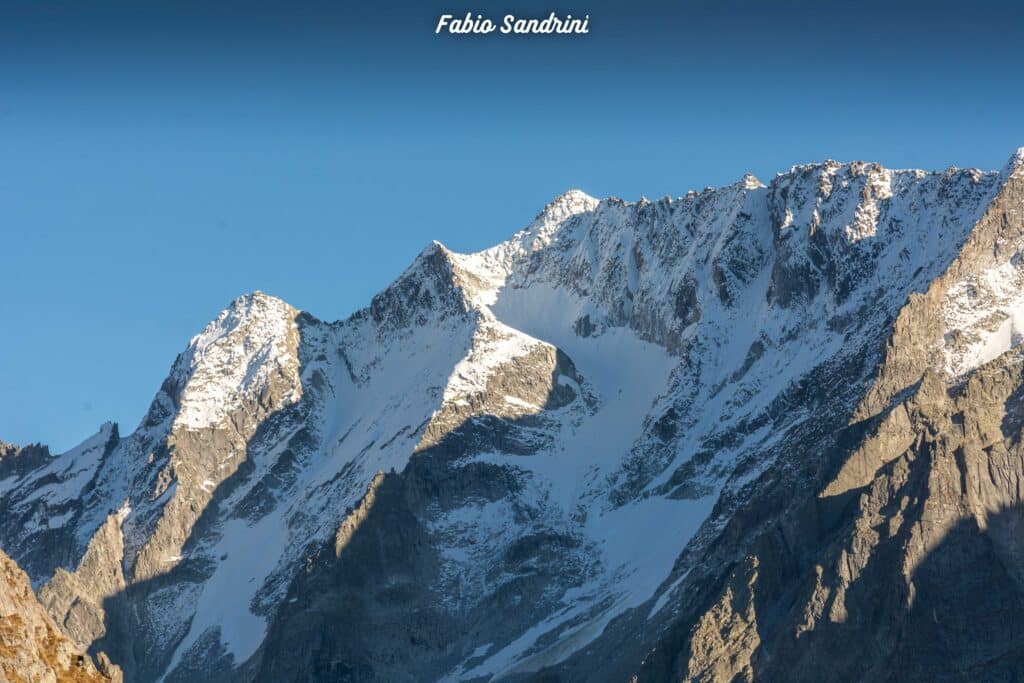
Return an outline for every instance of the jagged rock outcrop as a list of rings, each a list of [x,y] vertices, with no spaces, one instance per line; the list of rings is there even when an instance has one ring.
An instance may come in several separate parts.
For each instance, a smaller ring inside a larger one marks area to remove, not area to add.
[[[99,657],[99,669],[90,657],[84,654],[57,628],[33,593],[27,575],[5,554],[0,551],[0,681],[16,683],[119,683],[122,679],[120,670],[103,655]]]
[[[10,477],[18,477],[23,476],[30,471],[43,465],[50,456],[49,448],[40,444],[32,444],[22,447],[0,441],[0,480],[6,479]]]
[[[260,292],[239,298],[187,345],[136,430],[125,437],[111,424],[66,455],[0,450],[0,544],[25,565],[49,612],[81,648],[106,651],[132,681],[241,680],[767,680],[1016,677],[1018,580],[1024,573],[1015,537],[1020,467],[1019,341],[1024,338],[1024,157],[1018,153],[1003,170],[895,171],[860,162],[800,165],[764,184],[751,175],[722,188],[635,204],[571,191],[551,202],[526,229],[492,249],[468,256],[431,243],[394,283],[348,320],[327,323]]]
[[[65,633],[81,648],[87,648],[106,634],[105,601],[115,599],[126,587],[122,564],[124,543],[121,527],[121,523],[128,511],[123,510],[110,516],[93,537],[84,556],[73,573],[59,567],[50,581],[42,587],[39,598],[50,614],[63,619],[60,623]]]

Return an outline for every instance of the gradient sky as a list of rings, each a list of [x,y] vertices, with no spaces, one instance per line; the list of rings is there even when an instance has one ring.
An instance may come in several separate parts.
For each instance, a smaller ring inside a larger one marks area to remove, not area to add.
[[[831,158],[873,160],[895,167],[1000,166],[1024,140],[1023,2],[622,2],[378,2],[364,5],[324,2],[0,0],[0,439],[17,442],[44,441],[60,452],[89,435],[107,418],[133,430],[179,350],[236,295],[260,288],[324,319],[340,319],[369,302],[433,238],[460,252],[485,248],[519,230],[554,196],[573,186],[598,196],[654,197],[733,182],[749,170],[764,180],[794,164]],[[590,14],[591,34],[583,37],[434,36],[437,16],[471,9],[490,15]]]

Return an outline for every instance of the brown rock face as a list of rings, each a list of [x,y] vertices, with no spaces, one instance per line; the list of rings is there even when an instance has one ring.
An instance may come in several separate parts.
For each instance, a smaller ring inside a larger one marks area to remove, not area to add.
[[[91,658],[79,651],[51,620],[33,593],[27,575],[5,554],[0,551],[0,681],[15,683],[102,683],[121,680],[120,671],[111,665],[104,655],[100,654],[102,670],[98,669]]]

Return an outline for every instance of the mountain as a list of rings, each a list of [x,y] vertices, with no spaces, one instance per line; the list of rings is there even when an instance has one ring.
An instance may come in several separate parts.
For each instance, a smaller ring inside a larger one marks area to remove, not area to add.
[[[1020,340],[1024,335],[1024,149],[999,172],[891,170],[862,162],[798,165],[765,185],[749,174],[733,185],[655,201],[598,200],[576,190],[556,198],[524,230],[489,250],[464,256],[434,242],[366,308],[340,322],[325,322],[258,291],[235,300],[180,353],[138,428],[124,437],[114,423],[58,457],[37,446],[0,452],[0,545],[27,571],[47,610],[79,648],[106,652],[131,681],[655,680],[953,680],[1024,677],[1024,547],[1020,538],[1024,409]]]

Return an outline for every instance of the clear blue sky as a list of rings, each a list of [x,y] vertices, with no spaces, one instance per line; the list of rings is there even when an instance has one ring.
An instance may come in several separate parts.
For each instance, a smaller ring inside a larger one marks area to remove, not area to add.
[[[26,0],[0,3],[0,399],[0,438],[21,443],[39,440],[65,450],[110,418],[133,430],[178,352],[233,297],[258,288],[325,319],[340,319],[368,302],[433,238],[461,252],[490,246],[525,225],[549,199],[572,186],[599,196],[654,197],[732,182],[748,170],[765,179],[793,164],[829,158],[875,160],[894,167],[1000,166],[1024,140],[1023,11],[1019,2],[704,2],[547,4],[480,0],[475,4],[383,1],[362,6],[338,2]],[[435,37],[432,28],[442,10],[457,13],[469,9],[495,14],[590,13],[592,34],[581,38]]]

